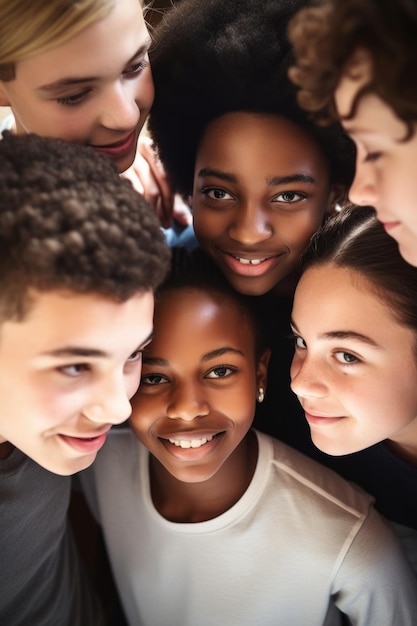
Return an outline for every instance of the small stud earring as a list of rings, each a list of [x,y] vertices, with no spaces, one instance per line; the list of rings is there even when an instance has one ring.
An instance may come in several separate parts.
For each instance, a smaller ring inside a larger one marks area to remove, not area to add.
[[[261,386],[258,390],[257,397],[257,401],[260,403],[262,403],[264,399],[265,395],[265,391]]]

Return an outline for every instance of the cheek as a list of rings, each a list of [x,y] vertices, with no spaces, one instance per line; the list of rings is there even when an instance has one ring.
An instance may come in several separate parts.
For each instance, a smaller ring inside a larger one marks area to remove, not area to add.
[[[193,222],[195,234],[199,242],[202,246],[210,244],[210,242],[223,234],[227,229],[227,221],[222,213],[213,213],[198,209],[194,210],[193,206]]]
[[[126,381],[126,392],[129,399],[133,399],[132,398],[138,389],[140,381],[141,372],[141,368],[139,368],[137,372],[133,373],[129,376],[128,377]]]
[[[147,431],[149,427],[153,424],[154,420],[157,416],[162,414],[164,405],[163,401],[157,398],[158,396],[142,394],[137,392],[131,400],[132,410],[130,421],[133,427],[139,431]]]
[[[320,209],[309,210],[296,214],[284,216],[280,216],[273,221],[274,231],[291,249],[300,253],[305,249],[311,237],[320,227],[324,218],[324,210]]]
[[[141,110],[141,116],[147,116],[152,105],[154,100],[154,86],[153,79],[150,66],[149,66],[143,71],[146,73],[141,76],[138,82],[136,93],[137,95],[136,100]]]

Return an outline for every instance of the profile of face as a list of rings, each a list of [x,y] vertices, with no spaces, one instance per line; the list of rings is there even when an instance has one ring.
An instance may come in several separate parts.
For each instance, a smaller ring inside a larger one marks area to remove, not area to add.
[[[193,483],[209,480],[238,452],[239,446],[250,428],[254,417],[257,389],[265,386],[268,353],[256,362],[254,333],[251,325],[235,302],[219,294],[211,295],[208,291],[184,288],[165,292],[156,302],[154,322],[154,338],[143,354],[143,367],[140,387],[132,402],[133,410],[130,422],[136,436],[165,470],[179,481]]]
[[[0,346],[0,392],[2,400],[0,415],[0,442],[3,447],[13,445],[46,469],[57,474],[68,475],[84,469],[90,465],[105,441],[107,433],[111,426],[125,421],[131,413],[130,399],[137,389],[140,380],[142,351],[152,334],[153,296],[151,292],[140,293],[122,303],[99,295],[52,291],[31,293],[31,306],[23,321],[9,320],[2,323]]]
[[[16,63],[15,79],[8,81],[0,81],[0,105],[11,105],[15,120],[17,133],[22,134],[31,132],[44,136],[54,137],[88,145],[110,157],[120,172],[129,168],[135,157],[138,136],[152,104],[154,93],[153,82],[148,58],[149,36],[143,16],[142,4],[137,0],[117,0],[107,16],[90,25],[67,41],[45,52],[39,53]]]
[[[331,455],[342,455],[355,452],[387,439],[400,446],[417,440],[417,370],[416,335],[414,331],[400,324],[391,309],[375,291],[375,287],[361,274],[349,268],[336,267],[332,263],[309,267],[303,274],[296,289],[292,317],[292,326],[295,337],[295,352],[291,368],[291,386],[302,406],[311,431],[312,440],[319,449]]]
[[[319,146],[308,132],[288,119],[277,115],[237,112],[225,114],[208,125],[200,143],[196,157],[192,206],[195,233],[200,245],[212,257],[235,290],[248,295],[261,295],[274,289],[278,291],[285,289],[283,281],[294,277],[299,259],[311,236],[320,226],[326,213],[333,208],[333,197],[327,160]]]
[[[350,112],[352,101],[361,87],[368,83],[371,77],[371,62],[366,53],[360,52],[354,57],[351,68],[342,79],[335,93],[335,103],[345,129],[355,143],[357,151],[355,178],[349,193],[350,198],[355,204],[372,206],[376,209],[378,219],[382,222],[387,233],[398,242],[400,252],[404,259],[411,264],[417,266],[417,179],[415,171],[415,165],[417,157],[417,123],[413,125],[414,133],[412,137],[404,141],[407,131],[406,125],[383,100],[373,93],[365,94],[360,100],[353,119],[342,119]]]

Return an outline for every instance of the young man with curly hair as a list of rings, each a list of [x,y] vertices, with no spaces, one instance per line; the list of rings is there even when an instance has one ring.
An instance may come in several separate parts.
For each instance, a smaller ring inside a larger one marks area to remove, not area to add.
[[[296,64],[290,71],[290,77],[301,87],[298,101],[321,121],[340,119],[346,131],[354,141],[357,150],[356,175],[350,190],[350,199],[357,204],[374,206],[386,230],[398,243],[401,254],[410,264],[417,265],[416,159],[417,155],[417,88],[415,78],[415,68],[417,60],[417,3],[413,0],[321,0],[300,11],[290,26],[290,38],[295,47]]]
[[[28,623],[79,626],[101,624],[100,617],[81,570],[66,520],[70,491],[70,475],[91,465],[111,426],[127,419],[131,411],[129,400],[139,386],[142,350],[152,337],[153,291],[166,274],[169,256],[154,211],[119,174],[107,158],[86,147],[33,135],[17,136],[7,134],[0,143],[0,414],[1,528],[0,622],[7,625]]]

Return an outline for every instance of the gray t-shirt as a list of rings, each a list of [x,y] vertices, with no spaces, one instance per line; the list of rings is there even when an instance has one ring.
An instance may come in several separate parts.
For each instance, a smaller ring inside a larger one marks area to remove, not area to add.
[[[16,448],[6,460],[0,460],[0,475],[1,479],[0,502],[0,625],[5,626],[95,626],[102,623],[96,600],[84,575],[67,521],[67,514],[70,495],[71,481],[70,477],[52,474],[39,466]]]

